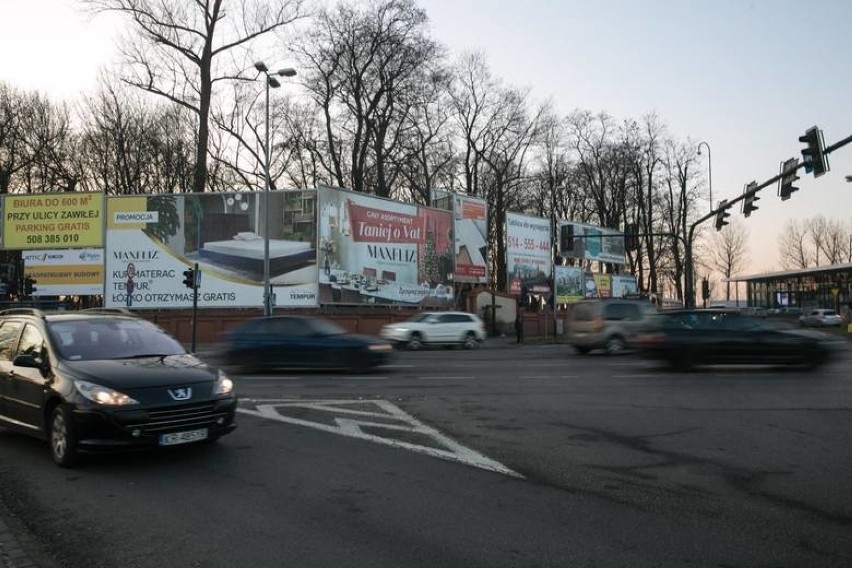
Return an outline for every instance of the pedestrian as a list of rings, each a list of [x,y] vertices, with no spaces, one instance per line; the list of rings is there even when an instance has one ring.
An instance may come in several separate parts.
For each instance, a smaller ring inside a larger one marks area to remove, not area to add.
[[[515,326],[516,335],[517,339],[517,343],[519,344],[523,343],[523,322],[520,314],[516,315]]]

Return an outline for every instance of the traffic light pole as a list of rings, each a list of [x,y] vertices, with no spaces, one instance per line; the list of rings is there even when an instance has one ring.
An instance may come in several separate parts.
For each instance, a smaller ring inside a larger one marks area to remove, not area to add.
[[[750,185],[747,191],[734,199],[724,202],[722,206],[701,217],[690,226],[686,241],[685,269],[686,307],[691,308],[696,307],[695,298],[695,277],[693,267],[694,262],[692,253],[695,230],[702,223],[710,219],[717,217],[720,213],[729,209],[735,204],[745,200],[759,191],[777,182],[782,179],[795,173],[798,169],[807,167],[804,161],[788,171],[784,171],[759,185],[754,186]],[[852,134],[834,144],[825,148],[823,153],[828,154],[852,142]]]
[[[197,327],[198,299],[199,278],[200,274],[198,264],[199,263],[195,263],[193,268],[194,272],[193,279],[193,290],[192,325],[191,348],[192,353],[196,353]]]

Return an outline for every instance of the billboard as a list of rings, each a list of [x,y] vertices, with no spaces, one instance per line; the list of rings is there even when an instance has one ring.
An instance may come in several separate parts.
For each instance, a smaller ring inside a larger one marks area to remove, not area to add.
[[[638,294],[638,289],[636,277],[632,275],[612,275],[612,297],[619,298]]]
[[[98,295],[104,292],[104,249],[96,249],[63,249],[22,251],[22,258],[24,265],[24,275],[33,278],[36,282],[34,288],[33,296]]]
[[[104,197],[102,193],[49,193],[45,194],[26,194],[4,195],[2,206],[3,216],[2,249],[52,249],[103,246],[103,209]]]
[[[454,305],[454,299],[450,276],[453,264],[452,213],[368,196],[359,193],[321,186],[317,191],[319,203],[319,291],[321,304],[399,304],[438,307]]]
[[[550,220],[513,213],[506,213],[507,279],[510,294],[519,295],[524,292],[536,294],[547,294],[551,292],[552,258]]]
[[[482,284],[486,283],[488,279],[487,254],[487,204],[486,200],[460,195],[453,195],[453,231],[455,243],[455,262],[454,277],[456,282]]]
[[[577,302],[581,300],[585,297],[585,275],[583,270],[579,267],[565,266],[558,265],[554,267],[555,273],[555,292],[557,304],[567,304]]]
[[[565,257],[617,264],[625,264],[624,234],[618,230],[579,223],[559,221],[560,234],[564,227],[573,233],[573,246],[571,250],[560,250],[560,254]]]
[[[263,193],[199,194],[109,197],[107,204],[105,306],[135,308],[186,308],[192,306],[192,292],[183,283],[183,271],[198,264],[202,276],[198,302],[199,307],[262,307],[266,255],[265,220],[269,219],[269,277],[278,307],[313,307],[317,305],[317,289],[315,217],[316,193],[308,190],[270,192],[268,209],[263,209]]]

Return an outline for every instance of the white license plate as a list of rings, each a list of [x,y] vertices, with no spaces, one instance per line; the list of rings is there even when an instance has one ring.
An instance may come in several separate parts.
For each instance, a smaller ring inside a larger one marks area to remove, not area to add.
[[[206,439],[208,436],[208,430],[206,429],[201,429],[160,435],[159,440],[159,445],[164,446],[176,445],[198,441]]]

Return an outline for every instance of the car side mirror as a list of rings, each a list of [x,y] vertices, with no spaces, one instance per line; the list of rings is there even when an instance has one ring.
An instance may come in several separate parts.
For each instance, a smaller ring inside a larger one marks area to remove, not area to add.
[[[19,354],[12,361],[13,365],[21,367],[30,368],[43,369],[44,363],[31,354]]]

